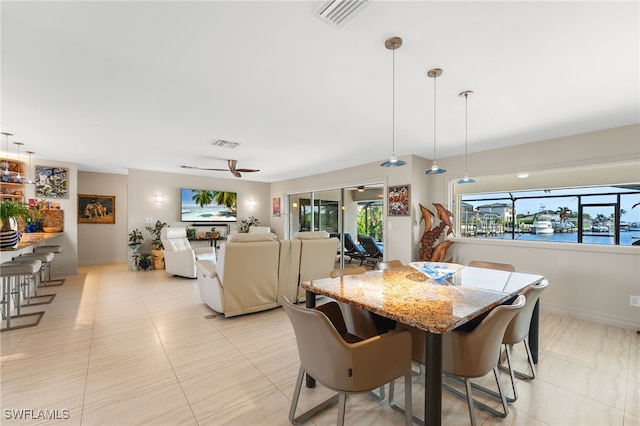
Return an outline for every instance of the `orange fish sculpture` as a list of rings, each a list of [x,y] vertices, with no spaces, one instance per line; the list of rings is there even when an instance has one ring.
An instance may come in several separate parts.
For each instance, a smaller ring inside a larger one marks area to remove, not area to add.
[[[446,256],[446,251],[453,243],[453,241],[447,240],[441,241],[434,248],[434,245],[446,229],[446,235],[453,233],[452,224],[453,214],[442,205],[438,203],[433,203],[433,206],[436,208],[437,216],[440,222],[437,226],[433,227],[433,219],[435,216],[429,209],[420,204],[419,205],[421,213],[421,222],[425,221],[425,226],[423,234],[420,240],[419,255],[421,261],[441,262]]]

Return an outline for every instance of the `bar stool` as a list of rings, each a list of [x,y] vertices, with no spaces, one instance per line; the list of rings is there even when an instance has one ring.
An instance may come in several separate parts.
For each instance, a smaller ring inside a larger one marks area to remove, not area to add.
[[[30,280],[23,280],[21,287],[23,291],[23,298],[27,300],[26,304],[23,303],[22,306],[33,306],[37,305],[48,304],[52,302],[56,295],[57,294],[49,294],[39,295],[39,288],[41,283],[41,279],[43,264],[42,260],[33,258],[18,256],[11,261],[3,263],[2,266],[6,264],[24,263],[29,264],[35,264],[36,270]],[[32,284],[33,288],[33,295],[31,295],[31,291],[28,284]]]
[[[15,329],[30,327],[38,325],[45,311],[42,311],[22,314],[21,307],[21,284],[23,279],[28,281],[36,278],[34,277],[41,269],[41,265],[36,262],[14,262],[12,261],[1,264],[0,273],[2,280],[2,298],[0,302],[2,309],[2,319],[6,321],[6,327],[0,328],[0,332]],[[11,325],[11,319],[27,318],[28,317],[36,317],[35,322],[25,323],[20,322],[16,325]],[[13,304],[16,310],[16,315],[11,314]]]
[[[44,287],[49,286],[48,282],[48,278],[50,278],[50,273],[51,263],[54,257],[54,253],[50,252],[42,252],[40,253],[25,253],[20,255],[13,258],[13,260],[31,260],[36,259],[41,261],[42,265],[40,277],[40,287]],[[51,284],[51,286],[56,285],[62,285],[60,284]]]
[[[45,245],[34,248],[33,253],[48,253],[59,254],[63,252],[61,245]],[[51,270],[49,266],[48,274],[48,278],[46,282],[46,286],[58,286],[64,284],[66,278],[62,278],[51,280]]]

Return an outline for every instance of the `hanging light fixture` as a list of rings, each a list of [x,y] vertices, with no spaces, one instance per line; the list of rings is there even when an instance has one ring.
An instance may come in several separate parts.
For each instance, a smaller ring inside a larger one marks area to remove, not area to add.
[[[19,183],[23,182],[22,181],[21,171],[21,167],[17,167],[18,173],[14,178],[14,182]],[[21,142],[13,142],[14,144],[18,146],[18,150],[17,161],[19,165],[20,163],[20,147],[25,144]]]
[[[5,136],[5,143],[6,159],[4,165],[4,169],[3,174],[5,175],[9,175],[10,173],[9,168],[8,170],[9,164],[9,160],[8,162],[9,154],[9,149],[8,142],[9,136],[13,136],[13,134],[6,132],[2,132],[1,134]]]
[[[460,93],[459,92],[459,96],[464,96],[465,100],[465,173],[463,178],[457,181],[458,184],[472,184],[477,181],[469,177],[468,172],[468,104],[468,95],[473,94],[473,91],[467,90]]]
[[[28,180],[24,183],[29,184],[35,184],[35,182],[32,178],[32,154],[36,153],[32,151],[25,151],[29,156],[29,163],[28,176]]]
[[[437,174],[446,173],[446,170],[438,167],[436,160],[436,78],[443,74],[443,70],[439,68],[435,68],[428,71],[426,75],[430,78],[433,78],[434,82],[434,124],[433,151],[433,162],[432,167],[424,172],[426,174]]]
[[[390,50],[392,50],[393,65],[392,78],[392,154],[389,160],[379,164],[383,167],[397,167],[406,165],[406,161],[398,160],[395,154],[395,50],[402,46],[402,39],[399,37],[391,37],[385,41],[385,47]]]

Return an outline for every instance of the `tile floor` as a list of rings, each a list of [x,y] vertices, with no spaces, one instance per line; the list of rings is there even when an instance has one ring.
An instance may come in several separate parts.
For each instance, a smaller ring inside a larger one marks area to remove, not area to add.
[[[58,293],[52,304],[44,306],[45,315],[37,327],[1,332],[1,424],[138,425],[289,425],[287,416],[298,367],[298,357],[293,331],[282,309],[227,319],[216,316],[200,302],[196,281],[169,277],[164,271],[130,272],[125,264],[81,267],[78,275],[68,277],[64,285],[46,290]],[[537,380],[517,383],[520,398],[512,405],[507,419],[497,419],[476,411],[478,425],[640,425],[640,336],[632,331],[545,313],[542,301],[541,350]],[[348,398],[346,424],[351,425],[402,425],[404,419],[385,402],[375,402],[365,395],[353,395]],[[467,404],[444,393],[443,399],[443,425],[468,425]],[[337,408],[333,407],[308,421],[309,425],[335,425]],[[329,393],[318,386],[315,390],[304,389],[300,405],[307,407]],[[414,413],[422,415],[422,379],[414,380]],[[523,351],[518,347],[516,354],[522,363]]]

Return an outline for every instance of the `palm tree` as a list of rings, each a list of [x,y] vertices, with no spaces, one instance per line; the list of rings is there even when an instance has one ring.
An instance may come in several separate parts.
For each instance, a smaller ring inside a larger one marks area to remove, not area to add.
[[[213,191],[203,190],[193,190],[192,200],[196,202],[201,208],[212,203],[214,198],[214,194]]]
[[[237,192],[230,192],[214,191],[213,198],[218,205],[224,206],[230,209],[235,213],[237,209]]]
[[[568,218],[569,218],[571,214],[571,210],[567,207],[561,207],[555,212],[558,213],[560,218],[561,222],[563,222]]]

